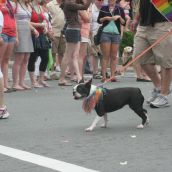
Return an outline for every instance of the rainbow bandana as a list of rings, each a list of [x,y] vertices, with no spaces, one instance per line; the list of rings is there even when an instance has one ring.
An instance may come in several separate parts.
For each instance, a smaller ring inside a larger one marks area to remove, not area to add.
[[[95,107],[95,106],[103,101],[103,96],[106,91],[107,90],[101,87],[97,87],[95,91],[87,97],[84,99],[82,107],[83,109],[86,113],[90,113]]]
[[[172,22],[172,0],[152,0],[152,3],[157,9],[168,21]]]

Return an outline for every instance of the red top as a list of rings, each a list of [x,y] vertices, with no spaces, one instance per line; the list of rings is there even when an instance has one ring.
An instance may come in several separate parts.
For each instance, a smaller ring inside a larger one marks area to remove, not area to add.
[[[14,17],[12,17],[9,13],[9,11],[5,4],[4,5],[0,5],[0,9],[3,15],[4,19],[4,25],[2,29],[2,34],[5,34],[12,37],[16,37],[16,23]]]
[[[42,12],[39,14],[37,13],[33,10],[32,9],[31,22],[36,23],[42,23],[43,21],[44,19],[45,21],[45,18]],[[37,27],[36,29],[39,33],[43,33],[43,28]]]

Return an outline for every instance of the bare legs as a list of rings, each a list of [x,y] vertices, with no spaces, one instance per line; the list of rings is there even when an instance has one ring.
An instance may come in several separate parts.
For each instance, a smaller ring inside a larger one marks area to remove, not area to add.
[[[72,63],[77,77],[78,82],[79,81],[83,78],[82,77],[79,70],[78,59],[80,46],[80,42],[76,43],[67,43],[66,46],[66,50],[65,52],[63,60],[62,58],[61,69],[61,73],[59,81],[59,83],[64,83],[66,82],[65,77],[65,73],[68,65]]]
[[[172,69],[170,68],[171,69],[166,69],[162,67],[161,70],[161,78],[160,76],[155,65],[147,64],[146,65],[142,65],[142,67],[146,73],[151,79],[156,89],[157,88],[161,90],[161,94],[166,96],[167,95],[169,94],[170,89],[170,85],[172,78]]]
[[[103,54],[102,65],[102,74],[103,78],[107,79],[106,78],[106,76],[107,64],[110,58],[110,63],[111,77],[114,77],[115,79],[115,75],[117,60],[117,53],[119,46],[119,44],[103,43],[101,45],[101,49]]]
[[[87,42],[82,42],[80,45],[79,58],[78,56],[79,70],[82,77],[83,79],[83,74],[85,61],[87,52],[87,48],[88,44]]]
[[[30,87],[25,84],[24,81],[27,68],[27,67],[29,56],[31,54],[27,53],[17,53],[16,52],[15,57],[14,63],[12,69],[13,85],[12,87],[18,89],[18,90],[29,89]]]
[[[9,86],[8,85],[8,63],[14,47],[14,43],[5,43],[3,44],[5,45],[1,46],[0,51],[2,54],[1,53],[2,57],[1,60],[2,60],[1,64],[1,68],[3,75],[4,83],[4,87],[6,90]],[[5,50],[2,50],[3,49]]]

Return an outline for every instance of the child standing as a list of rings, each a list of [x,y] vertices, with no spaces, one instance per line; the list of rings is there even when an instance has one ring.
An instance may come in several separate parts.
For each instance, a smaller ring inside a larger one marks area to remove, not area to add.
[[[127,0],[122,0],[118,3],[120,3],[120,5],[124,10],[126,22],[126,30],[129,30],[129,26],[131,19],[130,15],[129,15],[131,7],[130,6],[130,2]]]

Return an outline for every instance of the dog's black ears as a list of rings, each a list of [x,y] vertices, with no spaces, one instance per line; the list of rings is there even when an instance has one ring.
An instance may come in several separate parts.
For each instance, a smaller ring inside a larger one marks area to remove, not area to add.
[[[92,83],[92,78],[86,82],[85,85],[86,87],[90,88]]]

